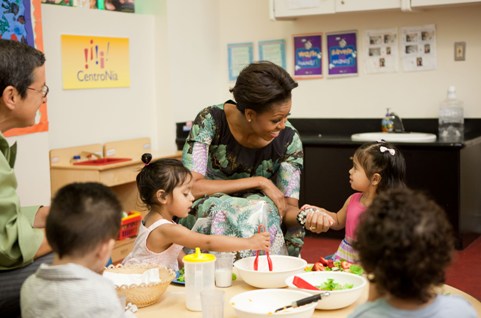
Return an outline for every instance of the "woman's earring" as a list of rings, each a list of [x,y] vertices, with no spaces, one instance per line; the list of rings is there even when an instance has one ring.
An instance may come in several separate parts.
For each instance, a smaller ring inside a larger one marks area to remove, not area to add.
[[[248,121],[250,124],[252,120],[250,119],[248,119]]]

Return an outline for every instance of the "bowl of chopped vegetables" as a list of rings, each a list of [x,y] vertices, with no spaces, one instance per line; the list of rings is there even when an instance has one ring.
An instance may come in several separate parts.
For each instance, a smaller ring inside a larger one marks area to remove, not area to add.
[[[362,276],[351,273],[339,271],[313,271],[311,272],[305,272],[293,275],[288,277],[285,282],[289,288],[306,291],[312,294],[316,294],[323,293],[327,291],[330,295],[322,297],[318,302],[316,309],[328,310],[344,308],[351,305],[367,296],[366,290],[368,285],[366,279]],[[311,285],[315,286],[318,290],[307,289],[307,287],[297,283],[298,279],[295,279],[296,276]]]

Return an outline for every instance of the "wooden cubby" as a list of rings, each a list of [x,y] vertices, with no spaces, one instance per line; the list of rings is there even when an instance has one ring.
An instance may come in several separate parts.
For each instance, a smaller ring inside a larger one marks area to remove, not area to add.
[[[100,182],[111,188],[117,195],[122,205],[124,211],[139,211],[143,214],[146,212],[144,207],[140,204],[135,179],[143,164],[140,159],[142,154],[148,152],[152,153],[151,149],[150,138],[138,138],[136,139],[109,142],[104,144],[95,144],[57,149],[50,150],[50,167],[51,189],[52,196],[63,186],[73,182]],[[120,262],[129,253],[133,246],[134,238],[128,238],[123,240],[117,241],[112,256],[112,261],[116,263]],[[129,158],[132,160],[102,165],[74,165],[71,159],[75,156],[80,156],[80,161],[87,160],[91,157],[116,158]],[[153,154],[154,159],[163,158],[181,158],[181,152],[179,151],[171,155],[159,155]]]

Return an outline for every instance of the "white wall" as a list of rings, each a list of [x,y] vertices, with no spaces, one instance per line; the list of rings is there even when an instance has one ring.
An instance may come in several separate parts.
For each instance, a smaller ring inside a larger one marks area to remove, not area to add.
[[[151,136],[157,128],[157,122],[155,116],[156,91],[154,67],[155,67],[154,17],[150,15],[141,15],[49,5],[42,5],[44,44],[46,58],[47,81],[50,88],[48,103],[48,111],[50,124],[49,135],[50,148],[59,148],[147,136]],[[129,38],[131,83],[129,88],[115,88],[64,90],[62,86],[61,66],[62,60],[60,38],[62,34],[119,37]]]
[[[301,80],[298,87],[293,92],[293,102],[292,117],[305,117],[309,118],[324,117],[334,118],[339,117],[381,117],[385,112],[385,108],[389,107],[397,112],[400,116],[413,118],[424,117],[436,117],[440,101],[444,99],[448,86],[452,84],[457,87],[458,97],[465,102],[465,117],[481,117],[481,90],[479,86],[481,82],[481,38],[479,34],[481,27],[481,4],[454,8],[433,9],[417,12],[405,13],[398,11],[390,11],[370,13],[324,15],[300,18],[293,21],[269,21],[268,1],[250,0],[223,0],[218,2],[220,7],[220,43],[223,56],[221,60],[223,79],[228,86],[227,71],[227,43],[244,42],[251,41],[255,42],[255,58],[258,58],[257,43],[262,40],[283,38],[287,40],[288,71],[293,74],[292,34],[315,32],[327,32],[357,29],[361,33],[367,29],[376,29],[435,24],[437,29],[438,66],[436,71],[405,72],[400,69],[398,73],[386,74],[363,74],[363,61],[359,60],[361,74],[351,78]],[[466,41],[466,62],[454,62],[454,43],[458,41]],[[362,50],[362,41],[358,37],[359,49]]]
[[[154,151],[170,155],[175,149],[175,122],[192,120],[203,106],[222,102],[232,96],[227,90],[234,84],[228,81],[227,44],[250,41],[257,43],[262,40],[285,38],[287,42],[288,71],[292,72],[292,34],[356,29],[361,33],[367,29],[412,26],[435,24],[437,28],[438,69],[433,71],[419,72],[399,72],[391,74],[364,74],[361,59],[359,76],[350,78],[303,80],[294,92],[293,117],[323,118],[350,117],[381,117],[386,107],[390,107],[403,117],[436,117],[439,103],[444,98],[447,87],[452,84],[457,86],[459,98],[465,101],[465,117],[481,117],[481,62],[481,38],[478,33],[481,28],[481,5],[453,8],[433,9],[414,13],[388,12],[328,15],[301,18],[294,21],[270,21],[268,0],[136,0],[136,14],[90,10],[42,4],[44,44],[47,61],[47,81],[51,91],[48,99],[49,133],[34,134],[10,139],[19,141],[19,152],[16,167],[22,204],[48,203],[50,196],[48,149],[148,136],[152,138]],[[62,90],[60,40],[60,34],[129,37],[130,44],[131,88],[120,88],[79,90]],[[453,44],[457,41],[467,41],[466,62],[455,62],[453,58]]]
[[[197,112],[205,106],[220,103],[225,97],[220,97],[229,93],[221,87],[223,80],[221,72],[224,63],[219,41],[220,28],[218,19],[219,13],[219,0],[155,0],[136,0],[136,12],[154,14],[156,18],[155,26],[156,38],[156,58],[158,63],[156,71],[157,78],[156,89],[158,93],[158,101],[157,106],[159,114],[158,119],[159,134],[175,141],[175,123],[194,119]]]
[[[10,144],[17,141],[17,156],[15,164],[15,169],[18,185],[17,191],[20,197],[20,202],[22,206],[39,205],[49,205],[50,201],[50,174],[48,156],[49,145],[47,131],[41,133],[37,133],[6,138]]]

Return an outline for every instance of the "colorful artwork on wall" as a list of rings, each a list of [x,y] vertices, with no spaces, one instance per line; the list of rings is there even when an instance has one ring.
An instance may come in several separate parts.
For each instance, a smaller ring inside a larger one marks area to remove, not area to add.
[[[1,0],[0,19],[0,37],[4,39],[8,39],[22,42],[34,47],[43,52],[43,40],[41,14],[41,0]],[[36,120],[36,124],[30,127],[24,128],[18,128],[9,130],[4,133],[5,136],[13,136],[46,131],[48,130],[47,104],[42,104],[39,109],[39,112]]]
[[[328,76],[353,76],[358,74],[357,31],[352,31],[348,32],[343,32],[327,33],[328,65]]]
[[[299,79],[302,78],[318,78],[322,77],[322,34],[302,34],[293,36],[294,50],[294,77]]]

